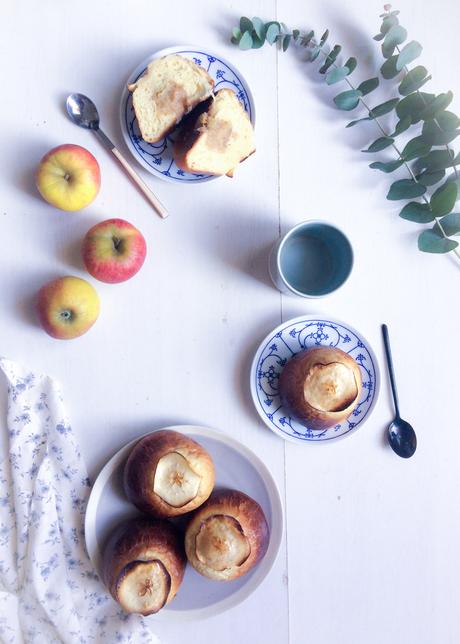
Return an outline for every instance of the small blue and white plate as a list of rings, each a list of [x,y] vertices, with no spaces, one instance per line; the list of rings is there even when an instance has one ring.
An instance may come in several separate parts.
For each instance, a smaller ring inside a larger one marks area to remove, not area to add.
[[[127,85],[135,82],[146,70],[149,63],[153,60],[171,54],[179,54],[193,61],[204,68],[215,81],[214,91],[226,88],[233,89],[249,116],[253,125],[255,124],[255,116],[254,101],[248,85],[239,71],[227,61],[219,55],[193,46],[174,46],[159,51],[149,56],[136,67],[129,77],[124,85],[121,99],[120,114],[122,134],[127,145],[136,160],[153,175],[170,182],[191,184],[207,181],[218,177],[207,174],[196,174],[188,173],[177,167],[172,157],[172,144],[177,133],[174,131],[159,142],[153,144],[144,141],[141,137],[134,111],[131,92],[127,90]]]
[[[256,352],[251,368],[250,381],[252,397],[257,410],[262,419],[269,428],[286,440],[298,443],[322,443],[338,439],[348,435],[357,430],[369,417],[377,401],[380,384],[379,369],[375,355],[367,340],[349,324],[312,315],[306,315],[286,321],[272,331],[263,341]],[[320,345],[339,348],[353,357],[360,367],[363,384],[362,396],[356,408],[344,422],[328,429],[318,430],[311,429],[291,417],[281,403],[278,389],[279,377],[287,361],[304,349]]]

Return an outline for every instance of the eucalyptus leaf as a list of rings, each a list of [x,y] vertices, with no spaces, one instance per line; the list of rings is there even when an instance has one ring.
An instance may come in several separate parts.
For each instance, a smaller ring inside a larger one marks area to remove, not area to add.
[[[394,200],[409,199],[423,195],[426,191],[426,187],[421,185],[410,179],[403,179],[397,181],[392,184],[387,195],[387,200]]]
[[[431,103],[435,99],[435,95],[422,92],[416,92],[400,100],[399,104],[396,108],[396,112],[399,118],[401,119],[410,114],[412,125],[420,120],[420,113],[425,109],[426,105]]]
[[[233,27],[232,30],[232,35],[234,39],[238,42],[241,37],[242,34],[240,29],[238,28],[240,27]]]
[[[406,162],[415,158],[422,157],[428,154],[431,148],[431,145],[424,142],[420,136],[412,139],[406,144],[402,152],[402,156]]]
[[[264,45],[265,41],[266,40],[261,40],[261,39],[257,37],[257,35],[253,31],[252,38],[253,42],[252,47],[252,49],[258,49],[262,47]]]
[[[282,48],[284,52],[288,49],[291,39],[291,35],[287,34],[289,35],[284,36],[282,43]]]
[[[460,234],[460,213],[450,213],[440,218],[440,223],[445,231],[446,235],[451,236]]]
[[[384,18],[380,29],[381,34],[384,35],[390,30],[393,26],[398,24],[398,18],[394,15],[389,15]]]
[[[408,129],[410,127],[411,123],[411,118],[408,114],[407,116],[405,116],[396,124],[394,132],[390,135],[393,137],[397,136]]]
[[[434,119],[431,119],[424,122],[421,137],[426,142],[438,146],[447,144],[451,142],[460,134],[460,130],[452,130],[446,131],[442,130],[438,123],[439,123],[438,118]]]
[[[428,204],[423,204],[419,202],[410,202],[405,205],[399,214],[401,218],[417,223],[425,224],[430,222],[434,220],[434,216]]]
[[[364,121],[369,121],[373,120],[372,117],[368,116],[351,121],[346,126],[346,128],[352,127],[357,124]]]
[[[417,181],[423,185],[428,187],[436,184],[444,178],[445,174],[445,170],[438,170],[430,173],[426,171],[416,176]]]
[[[267,28],[266,33],[266,40],[270,43],[268,44],[273,45],[277,38],[280,33],[280,25],[275,22],[271,22]]]
[[[401,159],[396,159],[398,160],[387,162],[382,162],[378,161],[372,163],[368,166],[372,169],[376,169],[386,173],[390,173],[394,171],[403,165],[404,161]]]
[[[460,127],[460,119],[457,115],[452,112],[448,111],[441,111],[436,114],[436,122],[440,129],[446,132],[450,131],[455,130]]]
[[[349,75],[350,71],[348,67],[344,66],[343,67],[339,67],[329,72],[326,76],[326,82],[329,86],[336,83],[339,82]]]
[[[390,146],[394,143],[394,139],[390,137],[381,137],[376,140],[365,150],[361,150],[362,152],[367,153],[372,153],[380,151]]]
[[[454,240],[443,237],[440,233],[433,229],[433,230],[422,231],[418,238],[418,247],[420,251],[431,253],[448,253],[457,247],[459,243]]]
[[[319,45],[320,48],[325,44],[329,36],[329,30],[327,29],[323,34],[321,37]]]
[[[349,70],[350,75],[356,68],[357,66],[357,59],[353,57],[351,57],[345,62],[345,65]]]
[[[341,50],[341,46],[339,45],[335,45],[333,49],[331,51],[326,58],[324,63],[319,70],[319,73],[324,74],[335,61]]]
[[[393,53],[397,45],[402,44],[406,40],[407,36],[407,31],[400,24],[394,24],[389,30],[386,34],[385,38],[382,45],[382,53],[385,58],[388,58],[393,55]]]
[[[430,202],[430,208],[436,217],[441,217],[451,212],[457,200],[458,189],[456,183],[452,182],[445,182],[442,186],[435,191],[431,197]]]
[[[396,63],[396,68],[401,71],[403,68],[414,60],[419,56],[422,50],[422,46],[416,41],[411,41],[405,45],[399,54],[398,59]]]
[[[249,31],[251,33],[254,28],[253,22],[248,18],[244,16],[240,18],[240,23],[239,25],[241,33],[244,34],[245,31]]]
[[[431,150],[429,154],[417,161],[417,166],[421,169],[425,169],[431,172],[448,168],[459,164],[460,160],[458,157],[454,157],[453,151],[443,150]]]
[[[382,75],[384,79],[391,79],[397,76],[400,72],[396,67],[396,62],[398,57],[397,55],[393,55],[384,62],[380,69]]]
[[[358,104],[362,93],[354,89],[352,90],[345,91],[335,96],[333,100],[338,108],[344,110],[349,111],[355,108]]]
[[[388,113],[394,109],[398,104],[400,99],[396,98],[395,99],[391,99],[383,103],[378,105],[371,110],[369,114],[373,118],[384,115],[384,114]]]
[[[380,33],[373,37],[374,40],[379,41],[383,40],[385,36],[384,34]]]
[[[435,117],[438,112],[444,111],[446,107],[450,104],[453,98],[453,94],[450,90],[446,93],[440,94],[425,107],[420,113],[420,119],[427,120]]]
[[[318,57],[321,51],[321,48],[318,46],[314,46],[310,51],[310,59],[309,57],[310,62],[311,62],[315,61]]]
[[[265,40],[266,30],[265,23],[258,17],[253,17],[252,20],[253,27],[256,34],[259,39],[263,41]]]
[[[427,76],[427,69],[423,66],[419,65],[411,70],[405,75],[400,84],[398,89],[401,95],[406,96],[417,90],[424,85],[427,81],[431,79],[431,76]]]
[[[298,29],[294,29],[292,33],[292,38],[293,36],[294,41],[296,41],[298,40],[300,35],[300,31]]]
[[[251,49],[253,45],[253,39],[251,34],[249,31],[245,31],[242,35],[240,40],[239,41],[239,45],[240,49],[245,50]]]
[[[312,30],[306,34],[306,35],[302,37],[302,44],[303,46],[307,46],[314,37],[314,35],[315,35],[313,30]]]
[[[363,96],[368,94],[377,88],[379,84],[379,79],[376,77],[363,81],[357,88],[361,92]]]

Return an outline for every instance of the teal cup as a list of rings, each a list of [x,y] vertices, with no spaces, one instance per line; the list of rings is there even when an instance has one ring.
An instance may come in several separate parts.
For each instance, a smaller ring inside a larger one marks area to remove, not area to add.
[[[300,223],[287,232],[274,246],[269,256],[269,272],[272,280],[276,287],[282,292],[308,298],[318,298],[331,293],[336,290],[346,281],[350,274],[353,266],[353,252],[351,244],[343,232],[328,222],[317,220],[311,220]]]

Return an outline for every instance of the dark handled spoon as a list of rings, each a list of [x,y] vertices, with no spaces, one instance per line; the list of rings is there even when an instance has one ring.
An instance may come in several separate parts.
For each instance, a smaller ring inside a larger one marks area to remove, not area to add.
[[[162,218],[166,218],[168,214],[165,208],[154,194],[135,171],[121,153],[100,128],[99,123],[99,115],[96,106],[93,101],[83,94],[77,93],[69,95],[66,102],[66,106],[67,112],[71,120],[77,125],[93,131],[105,147],[112,152],[129,176],[136,184],[153,207]]]
[[[384,345],[390,380],[392,393],[396,415],[393,421],[388,428],[388,440],[390,445],[396,454],[403,458],[410,458],[415,453],[417,445],[417,440],[415,432],[412,426],[406,421],[401,418],[399,410],[399,403],[395,380],[393,363],[388,332],[388,328],[386,324],[382,324],[382,330]]]

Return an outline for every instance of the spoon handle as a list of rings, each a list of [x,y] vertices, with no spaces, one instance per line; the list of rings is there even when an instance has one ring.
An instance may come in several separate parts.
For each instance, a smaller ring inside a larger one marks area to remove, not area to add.
[[[127,173],[159,215],[163,218],[167,218],[169,214],[163,205],[128,162],[116,147],[99,127],[95,132],[98,137],[107,149],[109,149],[114,155]]]
[[[397,417],[400,417],[399,407],[399,403],[395,379],[393,362],[392,357],[389,337],[388,328],[386,324],[382,324],[382,331],[385,351],[387,362],[390,379],[392,393],[393,397],[394,405]]]

